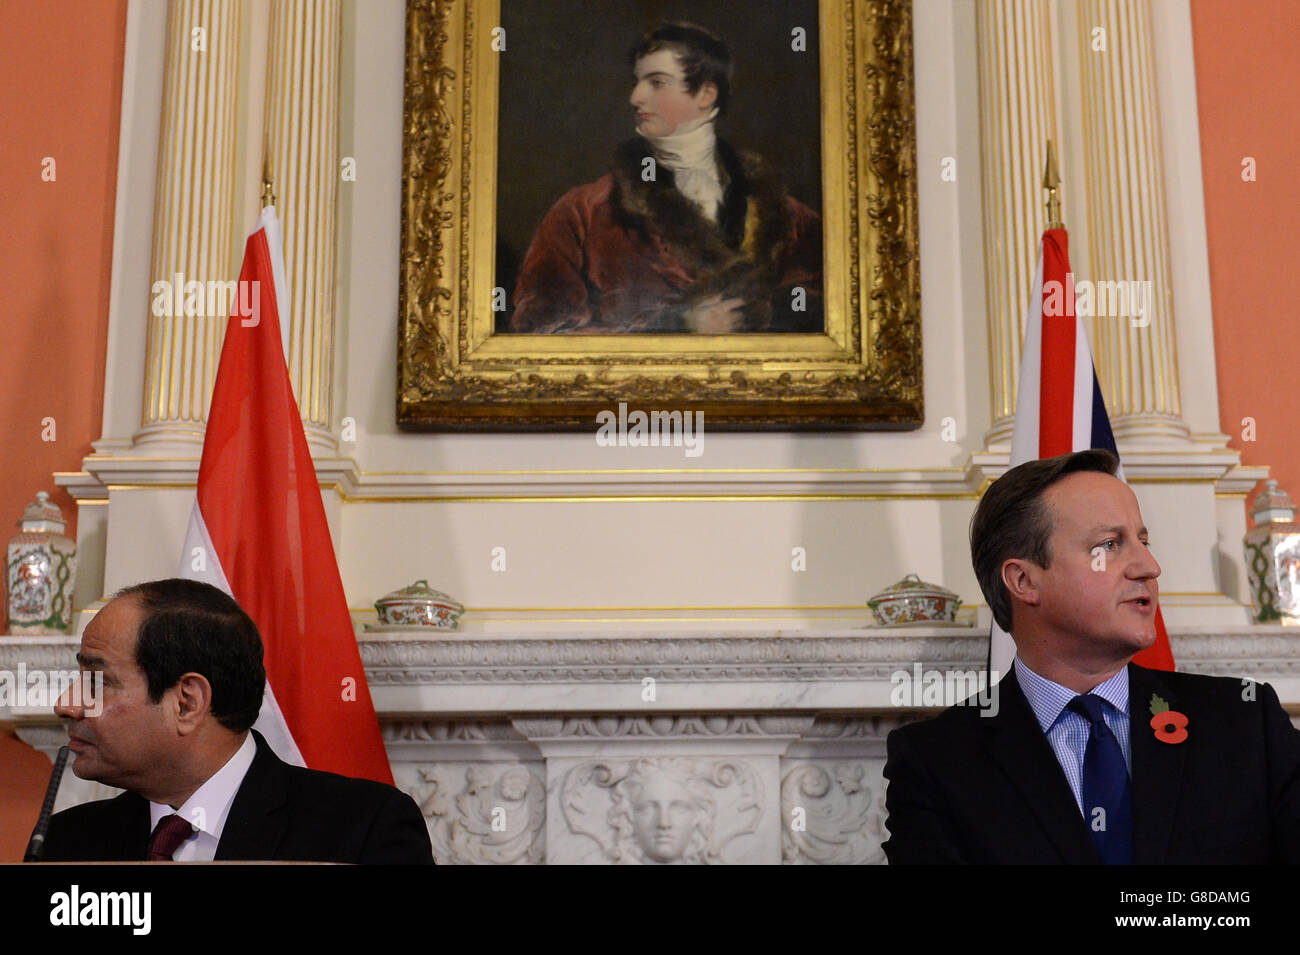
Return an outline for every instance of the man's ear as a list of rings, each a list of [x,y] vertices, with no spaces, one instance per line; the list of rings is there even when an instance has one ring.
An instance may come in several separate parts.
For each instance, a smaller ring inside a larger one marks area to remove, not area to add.
[[[1002,580],[1012,600],[1027,606],[1039,606],[1041,599],[1038,586],[1038,565],[1031,561],[1019,558],[1012,558],[1004,561],[1001,570]]]
[[[212,699],[211,685],[203,675],[193,672],[189,672],[182,675],[174,688],[176,692],[176,727],[179,735],[187,735],[197,730],[211,711]]]
[[[706,81],[701,85],[696,94],[699,103],[703,108],[704,111],[710,110],[716,103],[718,95],[718,90],[716,84]]]

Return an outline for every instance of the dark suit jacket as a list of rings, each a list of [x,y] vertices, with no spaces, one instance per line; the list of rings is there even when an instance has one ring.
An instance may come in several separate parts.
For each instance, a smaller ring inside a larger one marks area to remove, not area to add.
[[[1156,671],[1129,664],[1135,864],[1244,863],[1300,863],[1300,738],[1268,683],[1253,684],[1254,700],[1243,700],[1244,684],[1236,679]],[[1088,829],[1063,772],[1016,679],[1014,670],[1000,681],[997,716],[981,717],[978,707],[954,706],[933,719],[895,729],[889,736],[886,768],[889,840],[883,846],[890,863],[1099,863]],[[1188,718],[1186,741],[1174,745],[1158,740],[1150,724],[1149,704],[1155,693]]]
[[[367,864],[432,864],[431,846],[424,818],[411,797],[389,785],[291,766],[280,760],[259,733],[253,731],[258,751],[231,805],[214,860],[273,860]],[[145,858],[150,832],[149,801],[131,791],[113,798],[82,804],[53,815],[45,844],[44,861],[137,861]]]

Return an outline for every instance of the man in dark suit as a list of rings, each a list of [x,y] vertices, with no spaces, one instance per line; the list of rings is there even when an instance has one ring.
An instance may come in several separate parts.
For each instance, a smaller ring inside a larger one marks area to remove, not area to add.
[[[1114,456],[1095,450],[1031,462],[1012,469],[987,490],[971,523],[974,570],[998,624],[1011,633],[1018,649],[1014,668],[996,685],[997,707],[954,706],[934,719],[902,727],[889,734],[886,775],[889,839],[883,847],[891,863],[1300,863],[1300,739],[1270,686],[1241,680],[1147,670],[1130,660],[1154,642],[1158,568],[1134,494],[1117,477]]]
[[[128,790],[115,798],[76,806],[53,816],[45,843],[44,861],[126,861],[283,860],[353,863],[431,864],[431,846],[424,818],[412,798],[389,785],[291,766],[280,760],[253,725],[262,706],[265,683],[261,639],[255,625],[231,597],[213,586],[176,578],[129,587],[95,615],[83,634],[78,660],[83,669],[103,674],[102,698],[90,708],[62,699],[55,713],[68,720],[73,774]]]

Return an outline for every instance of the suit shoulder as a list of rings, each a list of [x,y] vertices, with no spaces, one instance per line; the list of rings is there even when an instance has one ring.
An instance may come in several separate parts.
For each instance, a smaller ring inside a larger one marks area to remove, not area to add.
[[[142,855],[148,833],[148,804],[136,794],[124,792],[115,797],[78,804],[52,815],[45,839],[43,858],[47,861],[111,861],[138,858]]]
[[[1243,698],[1243,688],[1249,686],[1251,682],[1240,678],[1182,672],[1146,671],[1168,686],[1171,692],[1191,700],[1217,702],[1241,702]],[[1260,688],[1266,688],[1265,695],[1273,693],[1272,687],[1265,683],[1258,683],[1254,692],[1258,694]]]
[[[384,783],[285,764],[287,785],[293,790],[322,799],[329,799],[352,810],[359,806],[379,806],[396,798],[410,799],[407,795],[395,787]]]
[[[50,829],[76,829],[97,826],[106,822],[131,814],[139,805],[141,797],[125,792],[114,797],[82,803],[54,813],[50,820]]]
[[[333,861],[348,861],[363,864],[432,864],[433,860],[426,821],[420,807],[409,794],[389,784],[286,765],[285,785],[290,803],[312,807],[302,821],[303,828],[314,840],[322,827],[349,834],[346,851],[332,856]]]
[[[910,722],[891,731],[889,735],[890,740],[896,738],[914,746],[925,746],[963,738],[973,733],[978,728],[981,710],[978,706],[954,705],[931,717]]]

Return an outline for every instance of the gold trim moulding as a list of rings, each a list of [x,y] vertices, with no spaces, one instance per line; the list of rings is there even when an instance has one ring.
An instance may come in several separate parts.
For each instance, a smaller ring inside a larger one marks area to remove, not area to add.
[[[866,607],[865,597],[862,604],[836,605],[694,605],[672,606],[641,605],[637,606],[572,606],[466,607],[466,613],[584,613],[643,613],[744,612],[769,612],[856,611]],[[369,608],[348,608],[354,612],[359,609],[374,613],[373,606]]]
[[[582,475],[653,475],[672,474],[695,475],[730,474],[815,474],[822,473],[845,474],[917,474],[929,472],[966,473],[970,467],[927,467],[908,468],[649,468],[595,469],[510,469],[486,470],[359,470],[363,478],[389,475],[406,476],[475,476]]]
[[[977,500],[991,481],[987,481],[978,491],[956,492],[872,493],[762,493],[734,494],[711,492],[692,494],[671,493],[619,494],[514,494],[449,495],[405,494],[382,495],[350,494],[337,482],[319,485],[322,491],[336,493],[343,503],[380,504],[452,503],[501,503],[520,504],[541,503],[564,504],[674,502],[693,503],[778,503],[821,502],[936,501]],[[194,490],[193,483],[146,484],[113,484],[104,486],[107,492],[135,492],[169,490]],[[80,507],[109,503],[106,499],[78,498],[74,500]],[[1246,499],[1245,494],[1215,492],[1215,497],[1229,500]]]
[[[122,484],[109,484],[105,485],[107,492],[174,490],[194,490],[196,485],[192,482],[184,483],[158,482],[160,483]]]
[[[973,492],[860,493],[769,493],[731,494],[708,492],[696,494],[666,493],[590,495],[557,494],[409,495],[351,495],[337,482],[319,484],[321,490],[336,493],[344,503],[389,504],[436,503],[568,503],[708,502],[780,502],[976,500],[978,496]],[[105,484],[106,492],[137,492],[167,490],[194,490],[194,483],[152,483],[148,484]],[[79,504],[89,503],[86,499],[80,499]]]
[[[587,606],[569,605],[533,606],[466,606],[465,614],[577,613],[659,613],[736,612],[740,613],[775,612],[795,613],[856,611],[867,609],[865,597],[861,604],[799,605],[595,605]],[[1225,597],[1221,593],[1209,591],[1168,591],[1162,593],[1161,597]],[[377,615],[374,606],[349,606],[349,612],[354,615]],[[964,612],[973,609],[988,608],[986,603],[963,602],[960,609]]]
[[[374,496],[342,494],[343,500],[349,503],[393,503],[397,504],[418,503],[558,503],[575,504],[598,503],[687,502],[723,502],[727,503],[778,502],[886,501],[891,500],[923,501],[938,500],[976,500],[977,496],[974,492],[946,493],[889,494],[788,494],[784,493],[762,494],[735,494],[703,493],[692,495],[673,494],[605,495],[523,495]]]
[[[1197,476],[1163,477],[1143,477],[1126,476],[1126,483],[1131,484],[1203,484],[1212,486],[1218,482],[1221,477],[1207,476],[1203,477]]]
[[[778,625],[783,623],[800,622],[805,619],[815,622],[832,621],[847,621],[862,625],[862,629],[867,629],[872,619],[870,610],[864,607],[864,615],[852,617],[826,617],[806,618],[784,617],[531,617],[519,619],[518,623],[607,623],[611,624],[618,623],[762,623]],[[470,629],[459,629],[451,631],[429,628],[430,635],[435,638],[441,634],[450,634],[457,638],[471,635],[494,636],[493,632]],[[382,636],[384,631],[372,631],[361,635],[367,637]],[[504,618],[498,618],[494,623],[512,622]]]

